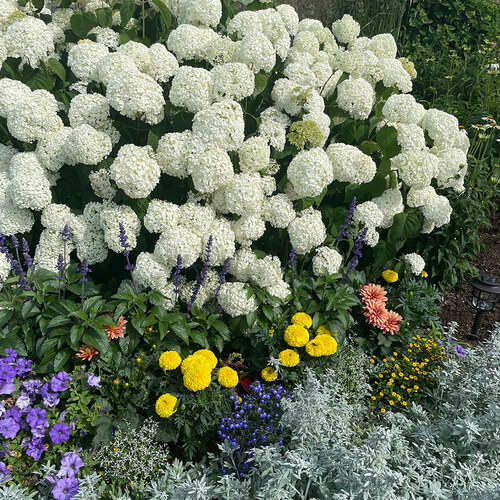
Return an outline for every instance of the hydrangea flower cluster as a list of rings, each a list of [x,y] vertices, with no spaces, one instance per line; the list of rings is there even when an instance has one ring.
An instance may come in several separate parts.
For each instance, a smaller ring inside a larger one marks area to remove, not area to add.
[[[227,440],[231,447],[237,449],[237,456],[240,461],[237,465],[237,474],[247,472],[251,466],[251,449],[275,443],[281,446],[282,442],[280,419],[282,413],[281,402],[284,398],[291,398],[290,394],[281,386],[277,385],[268,387],[257,381],[249,386],[248,393],[240,397],[236,395],[230,396],[235,406],[232,414],[222,419],[218,434],[222,440]],[[225,474],[233,471],[224,470]]]
[[[0,62],[10,56],[35,69],[53,60],[67,61],[67,78],[73,81],[66,108],[46,89],[33,90],[16,79],[0,78],[0,116],[5,119],[9,135],[0,147],[0,232],[9,235],[30,231],[40,216],[44,229],[37,244],[35,260],[40,267],[55,271],[61,245],[56,233],[67,223],[74,237],[68,249],[90,265],[104,262],[110,252],[123,253],[119,234],[127,233],[129,251],[136,249],[138,238],[148,240],[147,249],[139,252],[133,283],[160,292],[164,308],[173,309],[178,298],[190,305],[194,283],[185,283],[177,294],[170,274],[180,254],[184,268],[204,259],[208,238],[212,237],[211,266],[222,266],[228,258],[238,262],[228,269],[237,281],[222,283],[215,297],[224,311],[233,317],[250,313],[256,306],[255,297],[247,297],[245,282],[262,287],[272,295],[286,301],[290,291],[279,271],[280,258],[270,255],[260,263],[252,258],[252,247],[271,227],[286,231],[292,247],[302,256],[316,249],[313,273],[337,273],[342,255],[324,245],[328,230],[321,212],[312,207],[302,210],[301,199],[319,197],[335,183],[364,184],[373,181],[380,163],[379,154],[367,154],[355,145],[338,142],[331,136],[331,117],[325,113],[325,99],[332,98],[340,110],[354,120],[378,119],[377,130],[394,127],[401,152],[389,160],[397,182],[381,194],[359,206],[354,220],[368,228],[363,241],[374,247],[378,241],[378,228],[389,229],[395,216],[407,207],[420,210],[424,219],[423,233],[448,223],[452,211],[443,189],[462,191],[467,162],[468,139],[452,115],[433,109],[427,110],[410,95],[412,72],[398,59],[395,41],[389,33],[360,38],[360,25],[348,14],[328,27],[318,20],[300,19],[291,5],[270,8],[262,1],[262,10],[239,11],[227,21],[227,34],[218,29],[226,6],[219,0],[188,0],[168,3],[176,22],[163,43],[152,43],[149,47],[137,40],[120,39],[121,13],[115,10],[110,27],[94,27],[89,33],[96,41],[86,38],[74,43],[65,43],[74,13],[65,8],[45,9],[43,19],[11,3],[0,39]],[[67,180],[85,170],[94,198],[80,206],[57,203]],[[148,132],[158,140],[139,143],[115,124],[135,120],[138,133]],[[243,102],[259,95],[269,81],[270,91],[253,117]],[[385,100],[377,119],[374,107],[380,87],[393,87],[395,93]],[[165,194],[182,180],[185,191],[175,204]],[[208,292],[195,294],[198,305],[213,298],[216,286]],[[287,140],[301,149],[295,156],[286,155]],[[96,2],[84,2],[83,13],[96,11]],[[185,117],[174,131],[164,125]],[[143,15],[156,14],[156,6],[146,6]]]

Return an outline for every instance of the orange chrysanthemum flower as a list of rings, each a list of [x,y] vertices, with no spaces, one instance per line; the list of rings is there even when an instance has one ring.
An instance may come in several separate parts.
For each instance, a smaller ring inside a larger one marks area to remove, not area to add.
[[[369,301],[383,302],[387,302],[386,291],[382,286],[371,283],[361,287],[360,294],[362,298],[362,302],[365,304]]]
[[[387,312],[385,321],[380,327],[385,333],[389,333],[393,335],[399,331],[401,322],[403,317],[391,310]]]
[[[95,348],[86,344],[85,344],[80,347],[79,352],[75,356],[85,360],[91,360],[94,356],[98,354],[98,350]]]
[[[118,325],[114,326],[115,325],[104,325],[103,327],[107,334],[109,340],[120,338],[124,337],[125,324],[127,323],[123,316],[119,316]],[[107,315],[112,316],[111,313]]]
[[[386,320],[388,312],[385,306],[385,302],[375,301],[367,301],[364,313],[366,320],[372,325],[380,328],[386,324]]]

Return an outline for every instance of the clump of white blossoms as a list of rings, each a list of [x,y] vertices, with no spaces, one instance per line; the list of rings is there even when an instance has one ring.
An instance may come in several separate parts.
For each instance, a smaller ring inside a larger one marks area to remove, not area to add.
[[[406,268],[413,274],[417,276],[421,274],[425,267],[425,262],[423,258],[419,255],[415,253],[408,254],[402,255],[402,259],[405,264]]]
[[[291,5],[271,6],[272,2],[261,0],[257,10],[228,9],[228,2],[217,0],[173,0],[167,3],[174,20],[170,28],[156,5],[137,5],[131,19],[122,27],[122,13],[113,3],[110,26],[93,26],[81,37],[74,21],[81,13],[54,5],[39,17],[26,8],[20,11],[15,1],[4,0],[0,12],[0,63],[15,57],[21,62],[15,76],[0,78],[0,115],[7,127],[0,131],[0,232],[9,235],[26,232],[41,224],[43,231],[36,249],[38,266],[53,270],[62,244],[57,232],[67,223],[75,236],[68,250],[93,265],[123,252],[119,237],[121,223],[136,256],[135,286],[155,289],[163,298],[153,300],[171,310],[178,298],[170,274],[180,255],[183,268],[201,264],[211,237],[210,288],[218,286],[218,269],[229,261],[229,281],[221,287],[218,302],[231,317],[249,313],[258,306],[254,296],[247,297],[249,285],[285,300],[290,292],[281,272],[289,245],[302,255],[315,252],[310,262],[314,275],[337,273],[345,257],[330,247],[331,236],[338,231],[328,209],[342,211],[354,191],[367,189],[352,221],[357,231],[367,228],[366,243],[375,247],[399,214],[418,210],[424,234],[447,223],[452,213],[446,190],[464,191],[469,139],[451,114],[423,107],[409,94],[414,76],[410,61],[397,59],[397,46],[391,34],[361,37],[360,25],[348,14],[328,27],[319,20],[301,19]],[[81,11],[94,13],[107,4],[93,0],[82,2]],[[180,295],[189,301],[196,282],[185,282]],[[213,291],[202,290],[196,304],[212,299]],[[142,33],[142,15],[148,25],[156,23],[156,31]],[[334,200],[343,200],[343,206],[327,207]],[[406,256],[416,270],[418,258]]]

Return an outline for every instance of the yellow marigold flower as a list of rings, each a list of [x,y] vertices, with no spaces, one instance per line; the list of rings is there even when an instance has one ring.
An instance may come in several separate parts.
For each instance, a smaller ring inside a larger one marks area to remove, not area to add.
[[[198,355],[194,354],[190,355],[182,361],[181,366],[181,371],[183,375],[188,371],[194,369],[199,369],[211,371],[211,365],[209,361],[204,356]]]
[[[192,368],[184,372],[183,381],[185,387],[189,390],[193,392],[199,391],[205,389],[210,385],[211,381],[211,370],[206,368]]]
[[[158,415],[163,418],[167,418],[174,414],[178,410],[174,409],[177,403],[177,397],[167,393],[159,397],[156,402],[155,406],[155,410]]]
[[[284,335],[284,339],[286,343],[292,347],[302,347],[306,345],[309,341],[309,332],[302,326],[296,324],[292,324],[286,328]]]
[[[288,349],[281,351],[278,356],[281,362],[287,367],[293,367],[297,365],[299,363],[300,359],[299,354],[295,351],[291,349]]]
[[[310,328],[312,325],[312,320],[311,316],[306,313],[302,312],[298,312],[291,317],[292,324],[299,325],[305,328]]]
[[[261,375],[264,380],[268,382],[271,382],[276,380],[278,376],[278,374],[274,369],[273,367],[268,366],[261,371]]]
[[[392,270],[386,270],[382,273],[382,277],[386,282],[390,283],[393,283],[398,281],[398,273]]]
[[[428,277],[428,273],[424,270],[422,271],[421,271],[420,275],[422,278],[426,278]]]
[[[177,368],[181,363],[181,358],[179,354],[175,351],[167,351],[162,353],[159,359],[159,365],[163,371],[169,370],[173,370]]]
[[[196,355],[203,356],[210,364],[211,369],[213,369],[217,366],[218,360],[214,353],[210,350],[206,349],[201,349],[192,354]]]
[[[220,384],[224,387],[229,388],[235,387],[239,382],[239,378],[237,372],[233,369],[227,366],[224,366],[218,370],[217,375],[217,379]]]
[[[327,335],[331,335],[331,333],[326,327],[326,325],[322,325],[318,327],[315,332],[316,335],[321,335],[325,334]]]
[[[314,357],[325,356],[329,356],[334,354],[337,350],[337,343],[335,339],[329,335],[324,334],[317,336],[306,345],[306,351],[309,355]]]

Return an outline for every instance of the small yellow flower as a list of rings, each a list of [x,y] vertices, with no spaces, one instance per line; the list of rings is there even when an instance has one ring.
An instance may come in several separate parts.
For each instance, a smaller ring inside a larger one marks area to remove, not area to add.
[[[407,402],[405,401],[402,402],[403,406],[407,406]]]
[[[375,362],[376,361],[372,358],[371,357],[370,361],[373,365]]]
[[[274,368],[270,366],[268,366],[261,371],[261,375],[264,380],[270,382],[274,381],[276,380],[278,376],[278,372],[274,370]]]
[[[428,277],[428,273],[424,270],[422,271],[421,271],[420,275],[422,278],[426,278]]]
[[[397,272],[396,272],[392,270],[386,270],[382,273],[382,277],[385,281],[389,283],[393,283],[397,282],[399,277]]]
[[[385,408],[381,408],[380,412],[381,410],[381,413],[385,413],[386,411],[386,409]]]
[[[322,325],[318,327],[315,332],[316,335],[323,335],[321,334],[331,335],[331,333],[326,326],[327,325]]]
[[[395,404],[393,400],[390,400],[389,403],[391,406]]]
[[[373,400],[376,400],[376,396],[371,396],[372,401]]]

